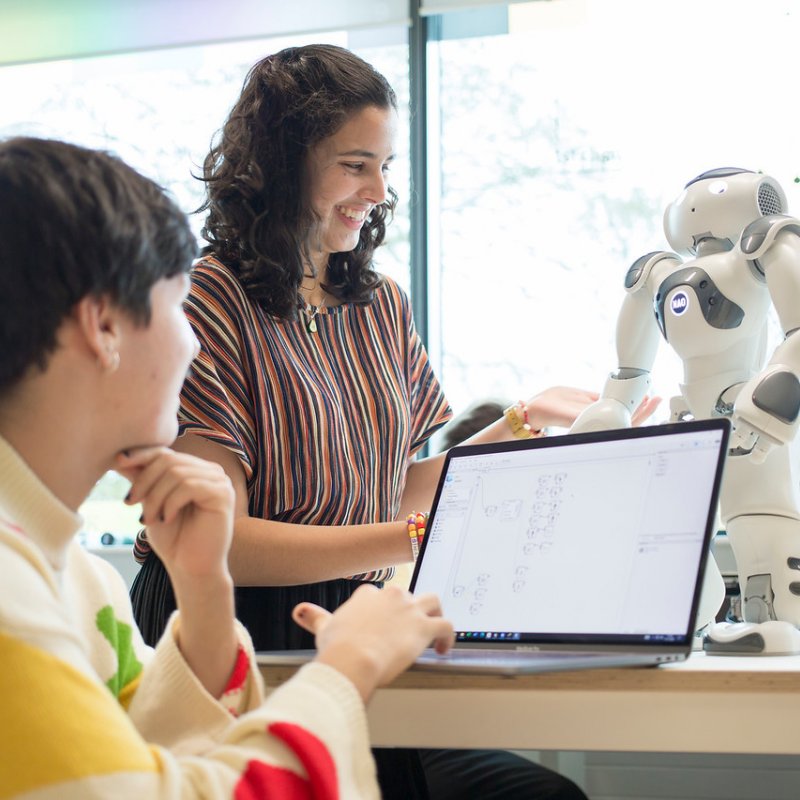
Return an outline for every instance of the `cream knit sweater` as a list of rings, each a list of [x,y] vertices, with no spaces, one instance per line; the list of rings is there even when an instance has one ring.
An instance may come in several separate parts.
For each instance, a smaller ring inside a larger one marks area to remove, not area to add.
[[[155,651],[145,647],[134,624],[125,583],[112,567],[84,551],[74,539],[81,520],[50,493],[6,441],[0,440],[0,721],[0,797],[35,800],[178,798],[379,798],[363,705],[352,684],[335,670],[317,663],[309,664],[265,701],[247,632],[240,628],[242,648],[230,690],[221,700],[209,696],[183,661],[173,636],[177,613]]]

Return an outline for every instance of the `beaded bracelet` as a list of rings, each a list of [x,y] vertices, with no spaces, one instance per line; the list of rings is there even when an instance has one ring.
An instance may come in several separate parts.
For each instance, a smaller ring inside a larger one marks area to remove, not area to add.
[[[526,405],[522,400],[504,410],[504,416],[510,425],[513,436],[522,439],[529,439],[545,435],[542,429],[533,429],[529,422],[528,410]]]
[[[429,514],[420,512],[412,512],[408,515],[407,522],[408,533],[414,561],[416,561],[419,553],[419,549],[423,541]]]

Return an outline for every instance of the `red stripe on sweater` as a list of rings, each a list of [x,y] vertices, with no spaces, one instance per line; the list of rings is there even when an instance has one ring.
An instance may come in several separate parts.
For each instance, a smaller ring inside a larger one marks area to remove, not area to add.
[[[314,796],[309,782],[289,770],[268,765],[258,761],[251,761],[235,787],[234,794],[235,800],[312,800]]]
[[[240,644],[238,650],[236,663],[228,683],[224,692],[226,694],[240,689],[245,683],[249,674],[250,664],[249,657],[244,647]]]
[[[268,731],[285,742],[294,752],[300,760],[308,775],[312,790],[312,797],[321,800],[338,800],[339,796],[337,776],[335,763],[327,748],[320,739],[312,733],[297,725],[290,723],[273,723],[268,727]]]

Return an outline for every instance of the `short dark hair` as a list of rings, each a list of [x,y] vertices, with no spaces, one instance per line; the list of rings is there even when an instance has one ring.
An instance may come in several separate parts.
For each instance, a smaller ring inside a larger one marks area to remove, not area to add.
[[[216,255],[237,273],[249,295],[269,313],[284,318],[294,317],[300,301],[298,290],[304,272],[303,257],[307,247],[307,239],[317,220],[306,191],[304,178],[308,151],[322,140],[336,133],[353,115],[366,108],[397,109],[396,95],[385,78],[366,62],[345,48],[329,45],[310,45],[284,49],[257,62],[249,71],[241,93],[204,162],[202,179],[206,184],[207,199],[198,212],[208,211],[202,235],[210,245],[203,252]],[[373,269],[373,252],[385,239],[386,223],[397,203],[397,194],[389,188],[389,201],[373,209],[361,230],[359,241],[354,251],[330,255],[326,289],[345,301],[368,302],[381,279]]]
[[[57,343],[56,332],[75,304],[88,295],[108,297],[141,325],[150,322],[150,288],[159,280],[189,270],[198,248],[185,215],[160,187],[111,154],[55,140],[19,136],[0,142],[0,392],[9,390],[33,365],[43,370]]]
[[[492,423],[503,417],[505,408],[511,403],[498,400],[487,399],[474,404],[454,418],[442,429],[440,440],[440,450],[445,451],[460,444]]]

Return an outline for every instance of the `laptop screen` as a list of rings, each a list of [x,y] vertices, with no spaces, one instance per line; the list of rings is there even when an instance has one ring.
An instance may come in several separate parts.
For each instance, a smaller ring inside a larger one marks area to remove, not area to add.
[[[436,592],[461,642],[590,642],[671,644],[685,641],[692,635],[701,579],[715,517],[721,469],[726,452],[728,421],[718,419],[496,444],[455,447],[448,454],[437,491],[425,540],[410,583],[413,593]]]

